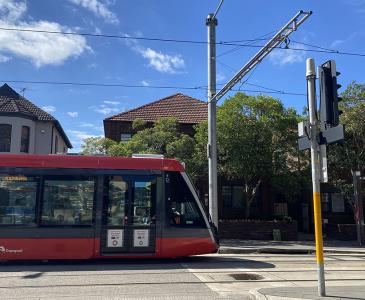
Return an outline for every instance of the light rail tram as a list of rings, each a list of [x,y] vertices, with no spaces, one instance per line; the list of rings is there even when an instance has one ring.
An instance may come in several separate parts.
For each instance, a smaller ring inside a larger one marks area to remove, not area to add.
[[[138,258],[167,258],[212,253],[217,251],[218,245],[215,229],[198,198],[197,194],[181,163],[176,160],[159,157],[138,157],[126,158],[98,156],[1,154],[0,159],[0,260],[40,260],[63,259]]]

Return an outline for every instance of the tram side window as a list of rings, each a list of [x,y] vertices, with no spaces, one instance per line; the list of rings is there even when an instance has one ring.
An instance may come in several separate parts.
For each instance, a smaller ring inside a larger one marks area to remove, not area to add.
[[[45,225],[92,225],[93,221],[94,188],[95,183],[93,178],[76,178],[65,177],[61,178],[46,178],[44,181],[42,211],[41,222]]]
[[[166,187],[168,206],[170,218],[170,224],[176,226],[201,227],[205,227],[204,221],[201,213],[194,197],[189,188],[187,184],[179,172],[168,172],[167,174],[168,178],[166,178]]]
[[[105,187],[108,192],[108,198],[107,205],[108,203],[107,212],[107,225],[124,225],[128,223],[127,216],[128,214],[126,210],[126,206],[128,198],[128,185],[126,181],[120,176],[110,176],[105,178]]]
[[[21,175],[0,175],[0,225],[16,225],[35,224],[35,211],[37,194],[37,190],[39,183],[39,177],[29,177]]]

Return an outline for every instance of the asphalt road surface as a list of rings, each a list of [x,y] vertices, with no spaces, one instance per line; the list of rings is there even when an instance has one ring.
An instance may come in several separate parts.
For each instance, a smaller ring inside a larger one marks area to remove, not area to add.
[[[316,286],[317,282],[315,258],[313,255],[246,254],[240,255],[217,254],[179,259],[159,260],[78,261],[36,262],[0,262],[0,299],[131,299],[255,299],[248,291],[259,288],[302,286]],[[326,255],[326,282],[328,286],[365,286],[365,255],[346,254],[348,255]]]

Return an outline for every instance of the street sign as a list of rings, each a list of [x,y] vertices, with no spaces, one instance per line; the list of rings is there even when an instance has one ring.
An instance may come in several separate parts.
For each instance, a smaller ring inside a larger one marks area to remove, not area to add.
[[[308,137],[305,136],[298,139],[298,144],[299,150],[311,149],[310,148],[310,139],[309,141]]]

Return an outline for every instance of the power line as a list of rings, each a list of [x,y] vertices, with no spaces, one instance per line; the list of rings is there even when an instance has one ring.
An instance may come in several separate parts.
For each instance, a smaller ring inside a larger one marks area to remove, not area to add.
[[[276,30],[275,30],[268,33],[257,37],[258,38],[253,39],[246,44],[244,45],[250,45],[255,43],[258,41],[266,41],[271,39],[270,35],[278,31]],[[217,57],[221,57],[222,56],[230,53],[235,52],[240,49],[241,49],[241,46],[237,46],[233,48],[217,55]],[[238,41],[229,41],[229,43],[241,42],[245,42],[245,40],[242,40]]]
[[[143,37],[138,37],[126,35],[111,35],[103,34],[83,33],[55,31],[42,30],[19,28],[12,28],[0,27],[0,30],[7,31],[38,33],[54,34],[73,35],[95,37],[97,37],[123,39],[146,40],[147,41],[170,42],[178,43],[197,44],[207,44],[207,41],[186,40],[172,39],[157,38]],[[328,53],[340,55],[356,56],[361,57],[365,57],[365,53],[360,53],[348,52],[336,50],[329,50],[297,48],[287,48],[275,47],[276,49],[287,50],[322,53]],[[227,46],[235,46],[253,48],[262,48],[264,45],[241,44],[221,41],[216,43],[216,45]],[[251,39],[250,39],[244,41],[249,42],[255,41]]]
[[[5,31],[21,32],[36,33],[57,34],[68,35],[85,36],[89,37],[106,38],[124,39],[141,40],[149,41],[168,42],[180,43],[199,44],[206,44],[209,42],[204,41],[177,39],[156,38],[146,37],[139,37],[127,35],[98,34],[82,32],[70,32],[72,31],[66,32],[61,31],[39,30],[35,29],[17,28],[0,27],[0,30]],[[216,42],[217,45],[237,46],[237,44],[233,44],[224,42]],[[252,39],[247,39],[246,42],[252,41]]]
[[[2,82],[12,83],[33,84],[61,85],[83,86],[100,87],[112,87],[135,88],[139,88],[162,89],[169,89],[192,90],[207,90],[207,86],[184,86],[152,85],[147,86],[143,85],[123,84],[94,83],[84,82],[73,82],[51,81],[38,81],[16,80],[0,80]],[[306,94],[290,92],[277,90],[266,88],[271,90],[267,91],[263,90],[235,89],[232,89],[232,91],[240,91],[256,93],[279,94],[285,95],[302,96],[306,96]]]

